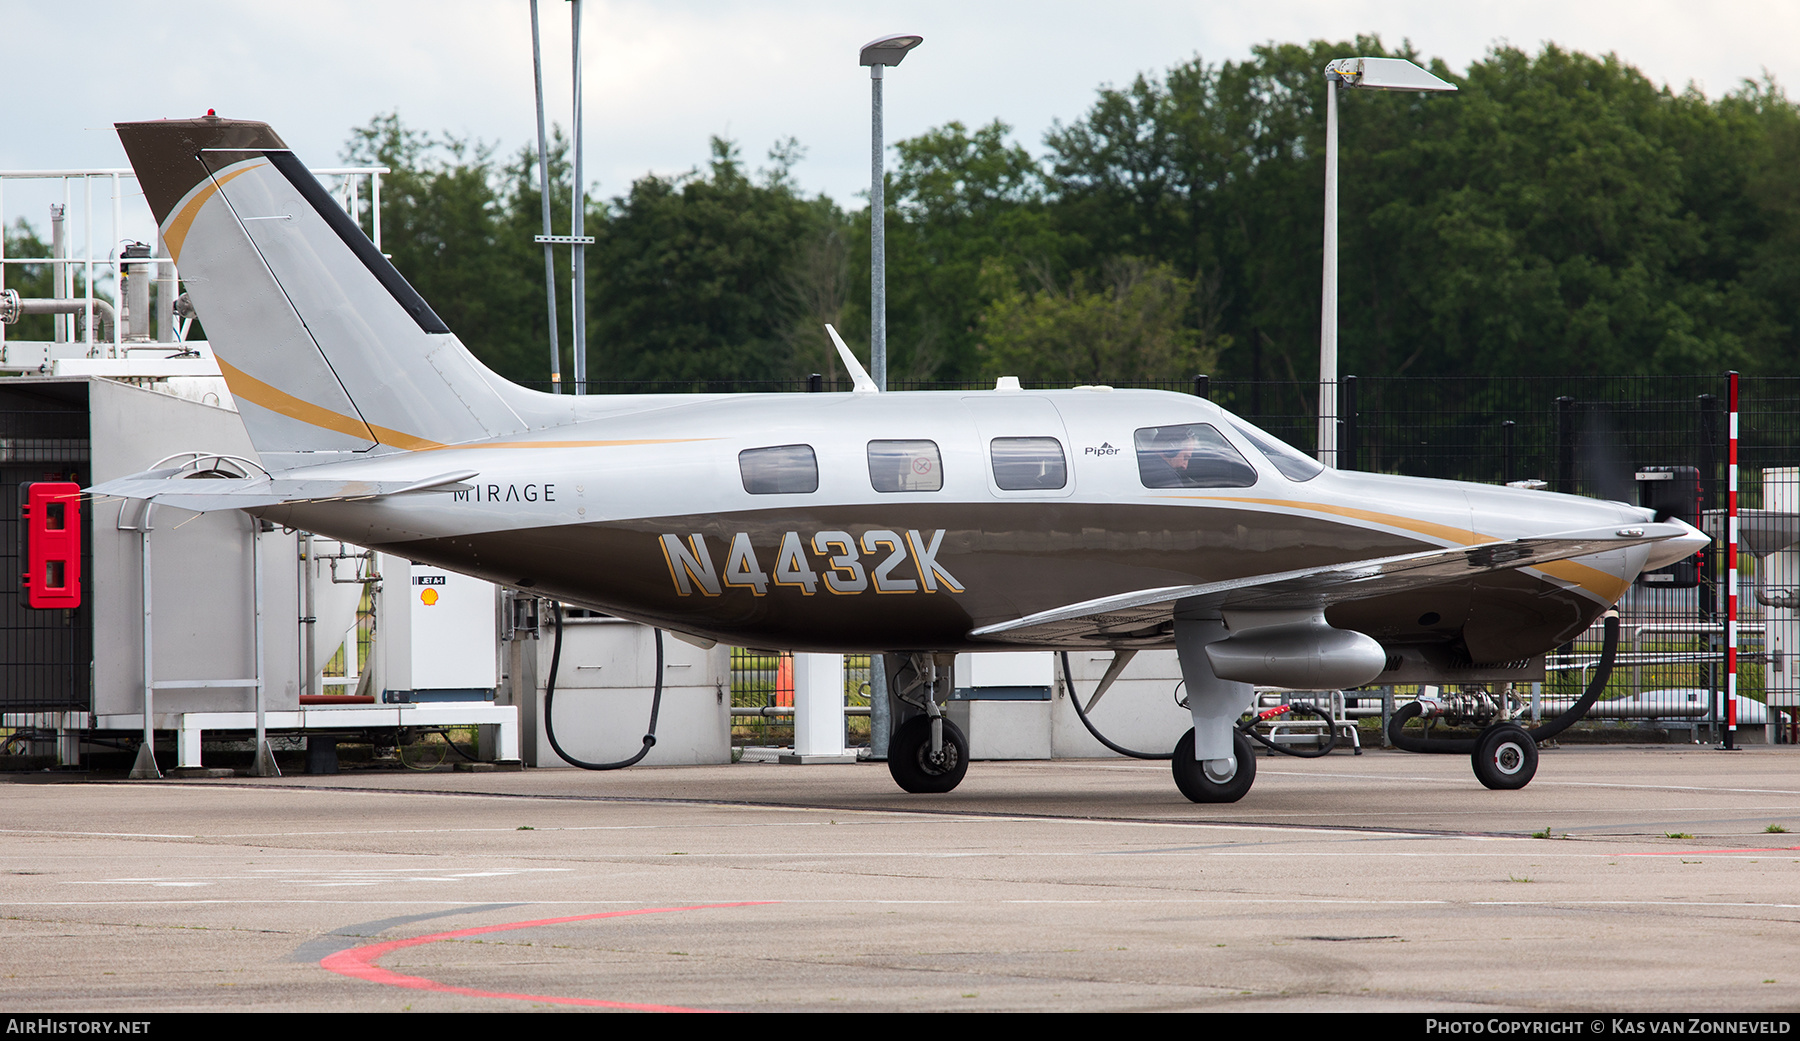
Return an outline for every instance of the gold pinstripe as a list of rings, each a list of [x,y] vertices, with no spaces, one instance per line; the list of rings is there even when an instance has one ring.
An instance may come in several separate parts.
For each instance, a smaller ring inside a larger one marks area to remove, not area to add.
[[[172,216],[163,232],[163,237],[172,258],[179,264],[181,253],[192,224],[202,207],[219,189],[223,184],[252,169],[270,164],[263,162],[245,166],[214,178],[210,178],[198,187],[185,204]]]
[[[1494,536],[1408,517],[1352,507],[1293,500],[1219,496],[1167,496],[1172,498],[1216,501],[1285,507],[1343,516],[1382,524],[1464,545],[1474,545],[1497,540]],[[1629,583],[1605,571],[1568,560],[1534,564],[1530,568],[1574,583],[1612,603],[1623,595]]]

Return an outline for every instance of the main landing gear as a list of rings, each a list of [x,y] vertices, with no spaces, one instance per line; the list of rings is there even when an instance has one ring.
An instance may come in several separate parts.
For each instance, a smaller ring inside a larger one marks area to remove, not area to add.
[[[1234,759],[1226,761],[1197,761],[1194,754],[1195,731],[1191,729],[1177,742],[1171,762],[1175,785],[1185,797],[1196,803],[1229,803],[1238,801],[1248,793],[1254,782],[1256,767],[1254,749],[1248,737],[1241,733],[1234,735]]]
[[[951,791],[963,780],[968,768],[968,743],[966,737],[954,723],[940,716],[935,719],[916,715],[899,726],[890,739],[887,762],[893,779],[906,792],[918,794],[939,794]],[[932,733],[934,722],[942,729],[935,751]]]
[[[887,760],[891,776],[902,790],[917,794],[942,794],[957,788],[968,771],[969,743],[961,729],[945,717],[936,694],[953,690],[953,656],[915,653],[904,656],[888,680],[894,720],[898,723],[889,741]]]
[[[1228,636],[1222,620],[1175,618],[1174,635],[1193,726],[1177,743],[1170,761],[1176,786],[1186,798],[1197,803],[1230,803],[1242,799],[1253,785],[1255,774],[1254,750],[1248,737],[1238,729],[1238,720],[1255,699],[1251,683],[1219,679],[1204,651],[1206,645]]]

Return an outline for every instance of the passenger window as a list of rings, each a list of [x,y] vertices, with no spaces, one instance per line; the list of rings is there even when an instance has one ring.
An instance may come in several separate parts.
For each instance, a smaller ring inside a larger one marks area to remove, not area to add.
[[[1048,437],[994,438],[990,443],[990,452],[996,486],[1004,490],[1047,490],[1060,489],[1066,486],[1066,463],[1061,444],[1057,439]]]
[[[937,444],[928,440],[882,440],[869,442],[867,448],[870,477],[874,489],[879,492],[920,492],[939,491],[942,487],[941,461]]]
[[[1206,424],[1187,424],[1174,426],[1143,428],[1136,431],[1135,440],[1141,482],[1148,488],[1193,488],[1248,487],[1256,484],[1257,472],[1213,426]]]
[[[783,446],[745,450],[739,454],[740,473],[744,489],[751,494],[816,493],[818,486],[818,469],[813,448],[806,445]]]

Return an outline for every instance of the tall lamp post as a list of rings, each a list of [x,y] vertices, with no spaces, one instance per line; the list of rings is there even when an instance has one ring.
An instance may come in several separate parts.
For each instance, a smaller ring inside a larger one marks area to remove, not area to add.
[[[884,156],[882,92],[884,67],[898,65],[911,50],[923,42],[917,34],[893,34],[872,40],[861,48],[859,64],[870,69],[872,98],[870,215],[871,221],[871,375],[878,389],[885,392],[887,380],[886,322]],[[871,758],[885,759],[892,725],[883,655],[870,655]]]
[[[869,67],[872,87],[871,184],[870,204],[871,224],[871,375],[879,390],[886,390],[887,374],[885,292],[885,225],[883,111],[883,68],[900,64],[908,52],[922,43],[922,36],[910,34],[895,34],[879,38],[863,46],[860,53],[860,65]]]
[[[1408,60],[1395,58],[1354,57],[1334,60],[1324,69],[1327,82],[1327,118],[1325,160],[1325,200],[1317,456],[1322,463],[1337,466],[1338,431],[1337,398],[1338,370],[1338,86],[1356,89],[1433,92],[1454,91],[1458,88]]]

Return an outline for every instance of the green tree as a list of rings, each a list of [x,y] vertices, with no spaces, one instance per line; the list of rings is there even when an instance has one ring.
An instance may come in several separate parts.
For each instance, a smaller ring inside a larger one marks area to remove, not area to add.
[[[445,135],[436,137],[406,128],[396,113],[388,113],[355,130],[343,154],[348,163],[390,167],[382,186],[382,244],[396,267],[476,356],[505,377],[520,380],[546,379],[543,284],[529,261],[539,255],[519,221],[505,219],[521,201],[516,186],[511,200],[503,195],[493,147]]]
[[[1536,55],[1501,47],[1459,76],[1436,61],[1431,68],[1462,88],[1454,95],[1345,91],[1340,95],[1340,369],[1371,375],[1713,371],[1734,364],[1781,372],[1795,366],[1796,208],[1789,172],[1799,140],[1795,107],[1772,84],[1752,85],[1720,100],[1658,87],[1616,57],[1595,58],[1549,46]],[[1325,64],[1335,56],[1396,54],[1371,37],[1351,42],[1261,46],[1245,61],[1211,66],[1197,59],[1119,89],[1104,89],[1086,116],[1048,134],[1049,206],[1061,228],[1088,244],[1092,256],[1134,253],[1171,264],[1182,277],[1217,282],[1222,329],[1235,343],[1220,359],[1225,375],[1307,378],[1318,335]]]
[[[3,287],[17,292],[24,299],[40,299],[55,297],[51,264],[9,264],[4,265]],[[9,257],[43,257],[51,255],[51,246],[40,239],[24,218],[18,218],[11,227],[0,229],[4,234],[4,254]],[[22,316],[17,323],[6,327],[6,336],[10,339],[48,341],[54,338],[54,317],[47,315]]]
[[[1063,255],[1072,246],[1047,213],[1041,170],[1024,148],[1008,142],[1009,127],[998,120],[972,131],[956,121],[895,145],[899,160],[883,191],[890,205],[887,217],[887,270],[890,375],[896,379],[971,378],[980,370],[978,322],[990,299],[982,275],[985,266],[998,263],[1021,275],[1033,267],[1059,273],[1065,269]],[[856,227],[850,262],[852,284],[860,288],[869,285],[869,227],[866,209]],[[869,300],[865,291],[853,295],[854,330],[867,340]]]
[[[1084,384],[1155,379],[1212,370],[1220,346],[1192,325],[1190,315],[1196,295],[1194,283],[1175,274],[1170,266],[1128,257],[1113,259],[1102,265],[1099,284],[1093,284],[1087,271],[1075,271],[1065,288],[1040,275],[1040,288],[1027,293],[1003,263],[991,261],[984,273],[993,298],[980,322],[984,376],[1016,375],[1028,381]]]
[[[590,272],[591,371],[595,378],[688,383],[804,376],[793,357],[794,331],[803,306],[794,287],[820,259],[812,254],[844,220],[828,198],[804,199],[793,190],[790,166],[797,153],[790,142],[770,154],[775,165],[755,179],[746,174],[733,144],[715,138],[709,168],[678,177],[647,176],[635,182],[627,195],[610,201],[596,229]]]

